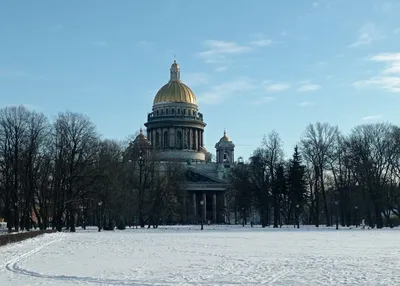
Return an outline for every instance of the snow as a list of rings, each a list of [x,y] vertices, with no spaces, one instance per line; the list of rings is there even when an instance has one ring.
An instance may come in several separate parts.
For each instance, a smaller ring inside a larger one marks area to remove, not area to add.
[[[400,285],[400,250],[397,244],[400,229],[372,230],[321,228],[304,227],[300,229],[286,228],[280,229],[231,226],[205,226],[204,231],[200,231],[198,226],[175,226],[156,229],[129,229],[122,231],[103,232],[99,233],[94,229],[72,233],[62,233],[48,234],[21,242],[0,247],[0,285]]]

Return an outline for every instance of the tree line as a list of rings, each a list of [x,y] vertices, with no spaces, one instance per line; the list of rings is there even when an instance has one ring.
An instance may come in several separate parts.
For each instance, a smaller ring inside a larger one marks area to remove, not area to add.
[[[334,225],[348,226],[360,224],[363,219],[371,227],[381,228],[385,226],[393,227],[394,222],[400,220],[400,127],[387,123],[364,124],[356,127],[348,134],[341,133],[338,127],[318,122],[307,126],[290,160],[284,160],[283,145],[278,133],[273,131],[263,138],[261,147],[256,149],[248,162],[240,162],[230,171],[228,197],[229,207],[235,214],[235,218],[239,215],[245,219],[249,216],[250,209],[258,210],[262,226],[272,225],[277,228],[283,224],[313,224],[318,227],[322,224],[329,226]]]
[[[184,165],[176,163],[161,164],[143,142],[136,142],[134,135],[123,141],[110,140],[102,138],[88,117],[79,113],[61,112],[52,121],[41,113],[27,109],[23,106],[13,106],[0,109],[0,219],[6,220],[9,231],[29,230],[33,228],[45,229],[51,227],[61,231],[64,227],[74,232],[76,226],[97,225],[101,229],[125,228],[125,226],[156,226],[166,223],[184,223],[187,214],[186,169]],[[240,160],[231,166],[226,181],[228,187],[225,214],[234,213],[236,223],[241,217],[246,224],[252,210],[260,214],[260,222],[263,226],[272,225],[276,227],[286,224],[342,225],[347,226],[358,224],[363,218],[372,227],[392,226],[400,217],[400,128],[388,123],[369,124],[357,126],[348,134],[341,133],[337,127],[324,123],[315,123],[307,126],[290,160],[284,159],[283,142],[274,130],[264,137],[261,145],[246,162]]]
[[[132,139],[122,142],[101,138],[94,125],[87,116],[78,113],[64,112],[59,114],[51,121],[41,113],[27,109],[23,106],[13,106],[0,109],[0,219],[6,220],[9,231],[29,230],[33,228],[45,229],[51,227],[61,231],[64,227],[74,232],[77,225],[97,225],[101,228],[112,228],[116,225],[123,228],[127,225],[157,225],[164,220],[179,220],[182,209],[182,191],[184,184],[184,171],[181,166],[171,163],[159,168],[159,163],[147,153],[140,156],[143,160],[134,157],[139,147],[132,143]]]

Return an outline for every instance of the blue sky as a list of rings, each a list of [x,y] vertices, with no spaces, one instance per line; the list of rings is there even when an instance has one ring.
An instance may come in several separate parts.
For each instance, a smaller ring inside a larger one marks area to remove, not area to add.
[[[263,135],[274,129],[281,135],[288,156],[308,123],[320,121],[338,125],[343,132],[349,132],[355,125],[383,120],[398,124],[400,100],[400,1],[369,0],[315,1],[300,0],[202,1],[121,1],[44,1],[2,1],[0,5],[0,107],[22,103],[53,118],[60,111],[70,110],[87,114],[97,126],[100,133],[107,138],[122,139],[138,130],[144,123],[157,90],[169,80],[169,69],[175,55],[181,67],[181,78],[195,93],[206,122],[205,143],[208,150],[214,152],[214,145],[222,135],[224,128],[237,146],[236,155],[247,157],[261,142]]]

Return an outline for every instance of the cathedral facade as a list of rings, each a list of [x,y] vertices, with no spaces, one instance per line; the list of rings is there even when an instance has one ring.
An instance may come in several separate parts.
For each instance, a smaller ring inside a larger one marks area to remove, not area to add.
[[[141,131],[135,141],[146,142],[151,150],[160,162],[169,162],[173,161],[183,163],[187,169],[186,176],[185,221],[189,223],[196,223],[201,220],[214,223],[223,223],[227,221],[225,202],[226,182],[226,173],[234,162],[234,150],[235,146],[224,131],[222,138],[215,144],[216,158],[215,162],[211,162],[204,144],[204,136],[206,124],[203,115],[199,110],[196,97],[193,91],[180,80],[180,67],[175,60],[170,69],[170,79],[157,93],[153,102],[152,111],[147,115],[146,129],[147,137]]]

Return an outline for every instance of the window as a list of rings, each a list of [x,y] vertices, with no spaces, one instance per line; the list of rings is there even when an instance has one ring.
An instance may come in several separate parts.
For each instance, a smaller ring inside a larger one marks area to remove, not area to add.
[[[161,115],[165,114],[164,113],[164,110],[162,108],[161,110]]]
[[[169,109],[166,109],[166,113],[168,116],[169,112]]]
[[[157,117],[159,114],[159,110],[157,110],[156,113]]]
[[[175,113],[175,109],[172,109],[171,112],[173,115]]]
[[[180,109],[178,107],[177,113],[180,114]]]

